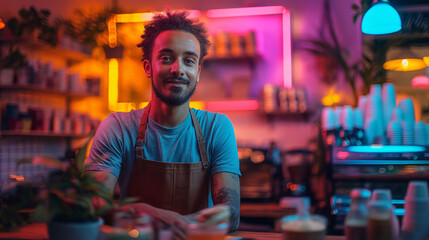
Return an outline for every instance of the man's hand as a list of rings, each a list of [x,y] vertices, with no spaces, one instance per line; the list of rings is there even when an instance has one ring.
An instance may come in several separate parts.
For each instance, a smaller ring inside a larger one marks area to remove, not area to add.
[[[230,221],[230,210],[228,205],[221,204],[213,207],[204,209],[198,212],[196,218],[199,223],[203,225],[216,225],[224,222],[229,223]]]
[[[240,184],[239,177],[237,174],[225,172],[221,172],[215,174],[212,178],[212,187],[211,185],[212,193],[212,197],[214,205],[223,204],[229,206],[231,216],[230,217],[230,232],[237,231],[240,219]]]
[[[173,238],[175,240],[183,240],[187,239],[186,234],[186,230],[189,223],[187,219],[183,216],[178,213],[153,207],[147,204],[143,203],[132,203],[134,204],[129,204],[122,207],[120,211],[128,212],[141,213],[145,213],[151,216],[157,226],[168,226],[172,232]]]

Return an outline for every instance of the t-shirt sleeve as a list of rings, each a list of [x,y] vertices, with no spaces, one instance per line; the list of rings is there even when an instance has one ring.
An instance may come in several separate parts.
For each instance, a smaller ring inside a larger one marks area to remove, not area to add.
[[[233,126],[229,119],[225,115],[221,114],[217,114],[214,124],[213,139],[212,138],[213,145],[211,159],[211,171],[212,175],[213,175],[219,172],[228,172],[238,174],[240,177],[241,175],[239,168],[239,161],[236,141]]]
[[[86,160],[85,170],[90,171],[105,171],[110,173],[118,177],[120,172],[122,159],[123,139],[121,128],[117,119],[112,113],[105,119],[104,119],[98,128],[93,140],[87,161]]]

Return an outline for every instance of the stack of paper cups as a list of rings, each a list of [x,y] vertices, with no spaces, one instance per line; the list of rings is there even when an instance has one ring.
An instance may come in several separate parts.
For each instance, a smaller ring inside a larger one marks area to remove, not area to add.
[[[354,108],[353,112],[354,118],[354,127],[359,129],[363,129],[364,124],[363,117],[361,109],[357,108]]]
[[[429,123],[427,123],[425,124],[426,136],[426,145],[428,145],[429,147]]]
[[[380,84],[374,84],[370,86],[370,95],[377,95],[381,96],[382,92],[382,88]]]
[[[381,96],[377,94],[378,90],[374,90],[375,93],[368,96],[366,105],[365,122],[365,130],[367,134],[367,139],[369,144],[376,143],[380,143],[379,141],[375,142],[374,139],[383,139],[384,133],[385,133],[384,116],[382,103]],[[377,89],[376,87],[372,89]]]
[[[401,122],[397,121],[390,121],[388,127],[387,131],[387,135],[389,140],[390,145],[401,145],[402,143],[402,127]]]
[[[337,129],[335,115],[334,110],[330,107],[324,107],[322,111],[322,120],[321,118],[322,125],[322,129],[327,131]]]
[[[411,98],[404,98],[403,100],[398,103],[400,104],[398,104],[402,111],[403,115],[403,120],[406,121],[411,122],[415,122],[415,117],[414,106],[413,102]]]
[[[395,121],[401,121],[399,122],[403,121],[403,114],[401,108],[397,107],[396,107],[392,109],[392,112],[390,120]]]
[[[414,142],[415,145],[422,145],[422,146],[426,145],[426,139],[427,141],[426,132],[425,126],[423,122],[424,121],[419,121],[415,123],[415,127]]]
[[[402,234],[401,238],[409,240],[418,240],[423,239],[428,236],[428,226],[427,217],[429,214],[429,200],[428,187],[426,181],[413,181],[409,182],[405,199],[405,214],[402,223]]]
[[[367,96],[363,95],[361,95],[360,97],[359,95],[358,104],[358,110],[359,108],[362,115],[362,119],[365,119],[366,105],[367,100]]]
[[[354,126],[353,118],[353,111],[351,106],[348,105],[343,107],[341,115],[341,125],[344,130],[353,130]]]
[[[402,132],[403,140],[404,141],[402,141],[404,145],[414,145],[414,132],[415,124],[414,122],[406,121],[402,121],[402,126],[403,134]]]
[[[386,127],[386,129],[389,122],[391,118],[392,112],[392,111],[396,106],[396,95],[394,87],[394,85],[390,83],[385,83],[384,85],[383,83],[382,96],[383,103],[384,119],[384,123]]]
[[[369,119],[369,121],[366,121],[365,124],[365,130],[367,142],[368,144],[372,144],[377,143],[378,139],[381,137],[380,128],[381,123],[375,119]]]
[[[337,108],[336,106],[334,110],[335,116],[335,122],[336,120],[335,124],[338,129],[341,125],[341,120],[342,108],[341,106],[337,106]]]

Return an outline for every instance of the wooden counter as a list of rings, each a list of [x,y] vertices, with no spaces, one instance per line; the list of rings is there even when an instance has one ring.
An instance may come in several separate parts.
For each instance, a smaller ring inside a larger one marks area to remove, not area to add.
[[[46,224],[32,224],[27,226],[20,228],[20,230],[16,232],[12,232],[8,233],[0,232],[0,239],[17,240],[48,240]],[[275,240],[282,239],[282,233],[251,232],[242,232],[238,231],[233,233],[232,233],[227,236],[226,240],[240,239],[239,237],[243,238],[247,238],[257,240]],[[325,240],[343,240],[346,238],[343,236],[327,236]]]
[[[241,203],[240,212],[240,217],[243,218],[249,217],[250,218],[270,218],[274,220],[274,232],[280,232],[280,222],[281,218],[285,216],[290,215],[296,214],[296,208],[284,208],[280,207],[278,203]]]
[[[242,232],[238,231],[228,235],[226,239],[231,240],[237,239],[237,240],[241,239],[239,237],[248,239],[261,240],[280,240],[284,239],[281,237],[283,237],[281,233],[277,233],[257,232]],[[326,236],[325,240],[345,240],[345,236]]]

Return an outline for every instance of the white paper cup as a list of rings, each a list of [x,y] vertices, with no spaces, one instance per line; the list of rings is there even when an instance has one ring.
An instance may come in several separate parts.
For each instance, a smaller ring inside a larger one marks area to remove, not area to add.
[[[362,112],[359,108],[354,108],[353,114],[354,116],[354,127],[360,129],[362,129],[364,124]]]
[[[333,109],[330,107],[324,107],[322,111],[322,119],[321,117],[322,125],[322,129],[325,130],[332,130],[338,127],[336,125],[336,120],[335,118],[336,116]]]
[[[409,182],[405,199],[405,214],[403,218],[402,229],[403,239],[421,239],[429,233],[427,225],[427,217],[429,214],[429,200],[428,187],[427,182],[423,181],[412,181]]]
[[[415,123],[415,127],[414,134],[415,137],[414,142],[415,145],[422,145],[422,146],[426,145],[426,137],[427,139],[425,126],[423,122],[424,121],[419,121]]]
[[[402,121],[403,119],[403,114],[401,108],[397,107],[396,107],[392,109],[392,112],[390,120],[397,121]]]
[[[343,107],[341,115],[341,125],[343,129],[348,130],[353,130],[354,126],[353,116],[353,112],[352,107],[347,105]]]
[[[407,200],[416,201],[424,201],[429,203],[429,199],[428,186],[426,181],[410,181],[407,188],[407,191],[405,199]]]
[[[378,95],[381,96],[382,90],[382,88],[380,84],[372,84],[370,87],[370,94],[372,95],[376,94],[374,95]]]

